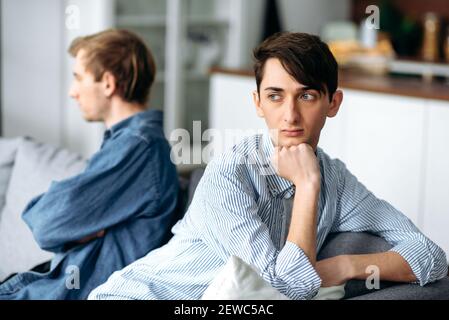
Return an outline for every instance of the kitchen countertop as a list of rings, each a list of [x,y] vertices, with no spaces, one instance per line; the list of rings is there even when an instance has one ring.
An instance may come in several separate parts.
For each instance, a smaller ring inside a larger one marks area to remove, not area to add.
[[[357,90],[413,97],[449,101],[449,84],[435,81],[427,82],[419,78],[404,77],[385,75],[372,75],[354,72],[339,70],[339,87]],[[242,70],[218,68],[212,68],[211,73],[218,73],[244,76],[253,78],[254,74],[251,70]]]

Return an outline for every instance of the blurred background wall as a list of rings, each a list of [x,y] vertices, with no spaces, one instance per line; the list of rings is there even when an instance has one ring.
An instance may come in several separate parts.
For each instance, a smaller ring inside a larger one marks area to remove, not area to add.
[[[6,137],[27,135],[42,141],[60,145],[89,156],[98,148],[104,128],[100,125],[84,123],[75,103],[66,96],[72,78],[71,71],[72,60],[67,53],[67,48],[73,38],[114,26],[131,29],[139,33],[148,43],[156,57],[159,74],[151,96],[152,107],[167,110],[165,121],[168,133],[175,127],[184,127],[192,132],[192,120],[202,121],[202,131],[208,127],[209,76],[207,68],[214,66],[246,69],[251,67],[251,51],[261,40],[264,25],[266,0],[134,0],[130,1],[112,0],[1,0],[1,133]],[[283,28],[289,30],[317,33],[326,21],[348,19],[351,13],[350,1],[302,0],[280,0],[278,6]],[[168,8],[179,8],[180,17],[173,16],[173,10]],[[176,30],[181,30],[180,35],[176,35]]]

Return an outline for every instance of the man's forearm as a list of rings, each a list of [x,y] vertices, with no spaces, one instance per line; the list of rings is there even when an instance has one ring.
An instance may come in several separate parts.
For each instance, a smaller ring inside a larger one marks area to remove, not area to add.
[[[317,213],[319,190],[311,188],[306,191],[296,191],[292,212],[290,227],[287,240],[294,243],[304,251],[313,266],[316,264],[316,251]]]
[[[366,272],[369,266],[375,266],[379,268],[379,272],[380,280],[400,282],[413,282],[417,280],[410,266],[404,258],[396,252],[388,251],[389,252],[359,255],[347,255],[350,267],[349,268],[350,273],[349,278],[352,279],[365,279],[371,274]]]

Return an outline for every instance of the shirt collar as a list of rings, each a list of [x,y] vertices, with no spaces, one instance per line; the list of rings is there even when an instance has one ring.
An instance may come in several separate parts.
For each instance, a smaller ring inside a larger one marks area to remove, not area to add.
[[[126,128],[133,128],[142,126],[144,124],[148,124],[152,123],[155,125],[162,127],[163,116],[161,111],[157,110],[145,110],[147,111],[142,111],[135,114],[117,123],[107,130],[106,130],[104,134],[104,138],[106,139],[120,131]]]

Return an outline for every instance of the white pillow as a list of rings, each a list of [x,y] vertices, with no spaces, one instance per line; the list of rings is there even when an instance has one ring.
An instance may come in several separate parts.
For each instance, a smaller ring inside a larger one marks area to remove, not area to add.
[[[202,300],[289,300],[289,298],[282,294],[274,288],[261,277],[256,270],[239,258],[235,256],[231,256],[226,264],[213,280],[202,296]]]
[[[315,300],[338,300],[342,299],[345,295],[345,284],[344,284],[337,286],[325,287],[321,287],[318,292],[316,296],[312,299]]]
[[[0,214],[4,206],[6,194],[14,162],[17,149],[20,142],[20,138],[10,139],[0,138]]]
[[[238,257],[232,255],[226,264],[217,275],[203,294],[201,299],[206,300],[289,300],[289,298],[278,291],[274,288],[259,275],[257,271]],[[344,285],[322,288],[312,300],[338,300],[343,298],[345,294]]]
[[[18,149],[6,196],[6,204],[1,215],[0,228],[0,280],[15,272],[24,272],[43,262],[50,260],[53,254],[40,249],[34,239],[32,233],[21,217],[23,210],[31,199],[38,195],[47,191],[52,181],[64,179],[79,173],[85,168],[85,162],[80,156],[47,144],[37,143],[30,140],[23,140]]]

